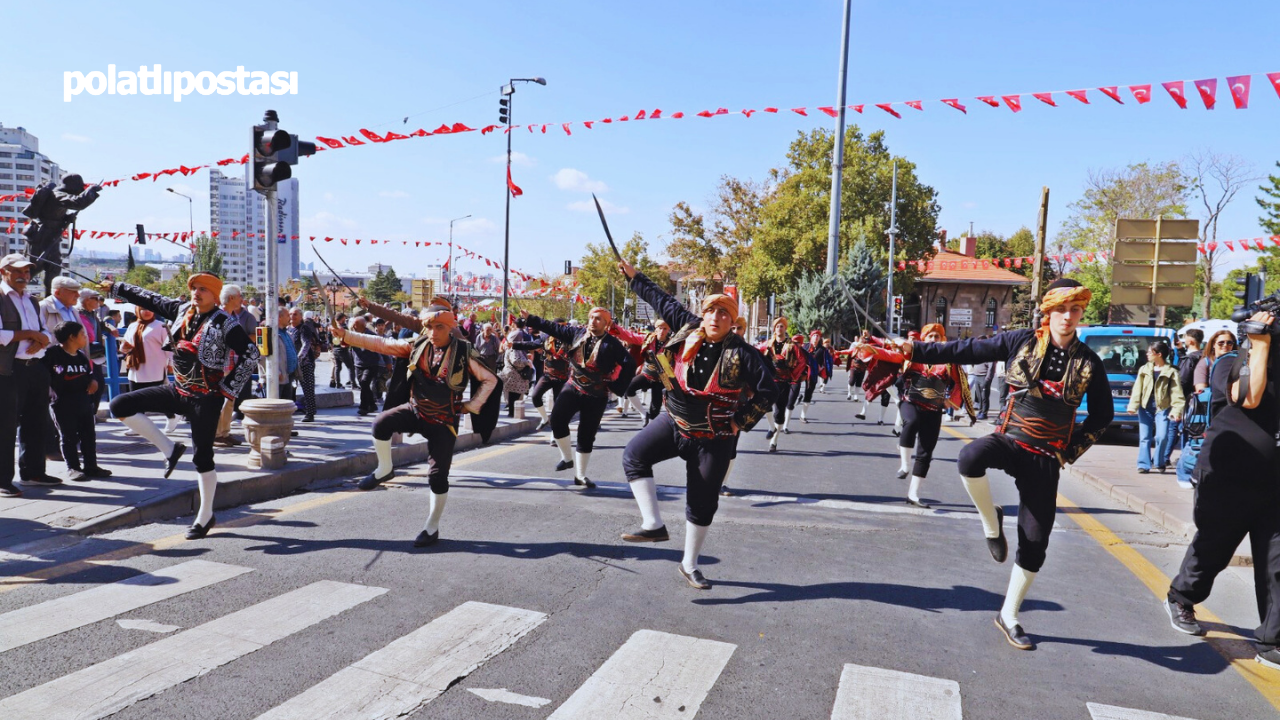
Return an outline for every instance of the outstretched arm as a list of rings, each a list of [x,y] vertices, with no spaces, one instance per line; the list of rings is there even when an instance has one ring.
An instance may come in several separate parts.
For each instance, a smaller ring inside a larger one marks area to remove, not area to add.
[[[126,283],[109,281],[102,284],[102,290],[117,298],[125,300],[150,311],[167,320],[176,320],[184,301],[167,297],[146,289]]]
[[[335,341],[354,347],[369,350],[383,355],[406,358],[411,355],[414,343],[411,341],[386,338],[380,336],[348,331],[334,323],[330,329]]]
[[[568,325],[552,322],[530,314],[525,311],[520,312],[530,327],[547,334],[567,344],[571,344],[577,340],[577,334],[573,328]]]
[[[674,331],[692,322],[698,321],[699,317],[686,309],[681,303],[661,289],[649,278],[625,261],[618,263],[618,267],[629,280],[632,289],[666,321]]]
[[[386,306],[370,301],[365,298],[359,298],[357,304],[374,316],[408,329],[416,333],[421,333],[423,329],[423,323],[418,317],[396,311]]]
[[[1032,330],[1005,331],[987,339],[975,338],[961,339],[943,343],[932,343],[917,341],[905,343],[902,347],[908,360],[927,365],[956,363],[969,364],[1007,360],[1028,340],[1035,336]]]

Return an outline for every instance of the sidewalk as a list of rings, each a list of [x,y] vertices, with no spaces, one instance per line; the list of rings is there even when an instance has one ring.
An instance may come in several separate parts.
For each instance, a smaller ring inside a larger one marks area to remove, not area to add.
[[[183,420],[171,438],[188,444],[187,452],[169,479],[162,478],[164,462],[158,450],[142,439],[123,435],[126,429],[119,421],[112,420],[96,425],[100,464],[114,473],[113,477],[50,487],[22,485],[22,498],[0,498],[0,561],[5,550],[21,552],[20,545],[56,543],[66,535],[87,535],[125,526],[190,515],[199,507],[188,424]],[[294,423],[297,434],[287,445],[288,458],[284,469],[269,471],[248,468],[249,445],[215,448],[219,485],[215,503],[219,509],[285,496],[315,481],[353,478],[371,472],[376,464],[370,433],[373,417],[358,417],[354,406],[321,409],[314,423]],[[507,419],[504,412],[490,442],[495,443],[533,431],[537,419]],[[393,449],[396,465],[426,461],[426,443],[416,434]],[[479,437],[465,427],[457,439],[458,452],[480,446]],[[64,478],[66,469],[62,462],[48,461],[49,474]],[[231,434],[243,439],[243,428],[234,423]],[[341,394],[325,387],[324,394]]]

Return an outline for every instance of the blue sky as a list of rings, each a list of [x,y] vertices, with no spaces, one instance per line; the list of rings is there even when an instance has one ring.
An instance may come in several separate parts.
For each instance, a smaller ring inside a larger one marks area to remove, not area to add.
[[[6,44],[0,82],[0,123],[24,126],[40,137],[43,152],[89,181],[242,155],[250,127],[268,107],[278,110],[284,128],[307,136],[355,133],[361,127],[401,131],[456,122],[478,127],[496,122],[498,87],[510,77],[545,76],[548,86],[521,85],[515,98],[516,123],[592,120],[659,108],[665,111],[833,105],[835,100],[842,2],[490,2],[254,3],[64,2],[55,21],[41,3],[10,3],[5,12]],[[940,191],[941,225],[955,236],[970,226],[1007,233],[1035,222],[1040,186],[1051,186],[1051,231],[1081,192],[1088,170],[1176,159],[1199,147],[1244,156],[1266,173],[1280,157],[1280,100],[1261,74],[1280,71],[1274,40],[1280,5],[1274,2],[1026,2],[855,2],[849,69],[849,104],[958,97],[970,107],[966,116],[933,101],[897,120],[876,109],[848,119],[868,130],[884,128],[890,149],[916,162],[920,178]],[[671,207],[680,199],[705,208],[721,174],[763,179],[799,131],[835,124],[827,116],[783,114],[620,124],[515,137],[515,178],[526,194],[512,202],[512,266],[529,272],[556,271],[601,235],[594,213],[583,211],[592,187],[612,206],[610,222],[616,237],[640,230],[661,255]],[[504,136],[469,133],[326,152],[299,165],[304,235],[420,240],[446,239],[448,219],[470,214],[474,219],[455,227],[456,241],[492,258],[502,257]],[[298,96],[116,96],[62,98],[63,71],[105,70],[109,62],[122,69],[159,63],[167,70],[294,70],[300,74]],[[165,186],[196,195],[196,229],[208,226],[208,175],[120,185],[86,213],[80,227],[122,230],[140,222],[157,231],[186,229],[188,209]],[[1120,106],[1093,91],[1090,107],[1062,97],[1053,109],[1025,95],[1021,114],[982,106],[973,96],[1155,83],[1155,102]],[[354,269],[379,260],[410,271],[414,263],[444,260],[438,249],[342,247],[326,245],[331,262]],[[1219,77],[1218,110],[1178,110],[1159,87],[1160,81]],[[1220,239],[1261,235],[1251,189],[1221,219]],[[1234,111],[1222,77],[1254,74],[1251,109]],[[99,248],[123,249],[123,241],[97,240]]]

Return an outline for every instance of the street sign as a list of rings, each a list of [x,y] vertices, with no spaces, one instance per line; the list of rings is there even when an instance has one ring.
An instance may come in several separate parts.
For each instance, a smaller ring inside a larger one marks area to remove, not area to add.
[[[1199,220],[1157,218],[1153,220],[1117,219],[1112,259],[1111,306],[1140,306],[1144,307],[1191,306],[1194,301],[1197,272]],[[1142,314],[1128,309],[1122,315],[1137,315]]]
[[[969,308],[953,308],[949,311],[952,319],[958,319],[971,320],[973,311]]]
[[[1199,238],[1199,220],[1169,219],[1160,218],[1155,220],[1118,219],[1116,227],[1116,239],[1154,239],[1159,238],[1165,240],[1175,239],[1190,240]]]

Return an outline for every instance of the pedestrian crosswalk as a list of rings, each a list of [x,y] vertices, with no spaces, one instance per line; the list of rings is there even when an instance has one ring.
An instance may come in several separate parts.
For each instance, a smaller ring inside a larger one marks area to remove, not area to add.
[[[377,615],[359,607],[387,593],[386,589],[324,579],[255,603],[231,613],[0,699],[0,719],[102,719],[345,613],[358,622],[377,622]],[[545,612],[474,601],[465,601],[281,703],[256,710],[259,720],[348,720],[407,717],[441,697],[450,688],[518,644],[543,640],[535,634],[549,618]],[[652,720],[695,718],[736,655],[735,643],[638,628],[576,688],[562,688],[562,701],[524,694],[547,686],[471,688],[468,698],[544,710],[537,716],[555,720]],[[245,567],[193,560],[0,614],[0,654],[167,599],[182,597],[198,604],[200,591],[253,571]],[[926,676],[849,662],[831,671],[840,673],[831,708],[830,720],[903,720],[919,718],[962,720],[962,687],[955,679]],[[1186,718],[1089,702],[1086,707],[1093,720],[1191,720]],[[518,669],[514,677],[537,678],[543,667]]]

